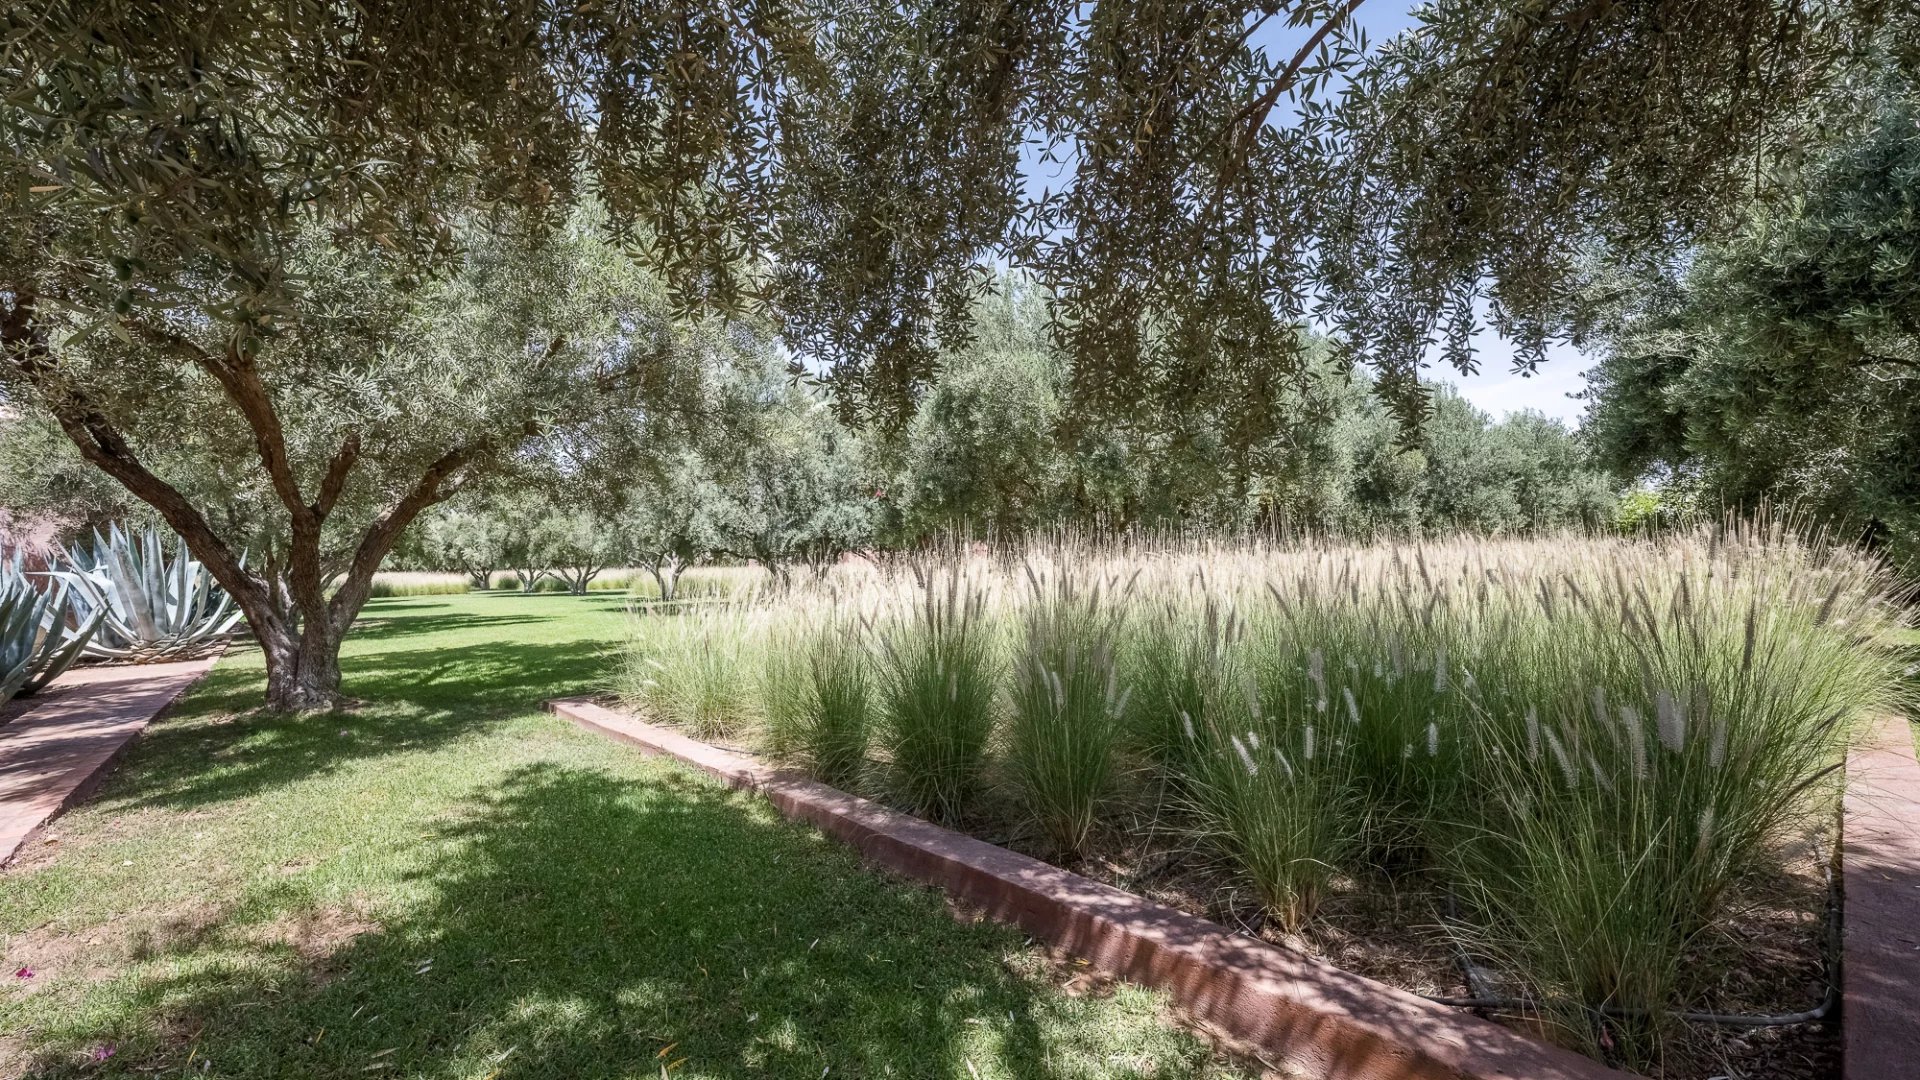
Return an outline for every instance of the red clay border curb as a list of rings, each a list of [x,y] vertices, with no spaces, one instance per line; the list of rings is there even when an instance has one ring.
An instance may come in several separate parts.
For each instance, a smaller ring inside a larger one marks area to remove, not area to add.
[[[1883,716],[1849,756],[1841,852],[1842,921],[1841,994],[1844,1080],[1907,1080],[1920,1074],[1920,767],[1909,722],[1903,714]]]
[[[1474,1016],[1453,1010],[1301,955],[1231,934],[1212,924],[1045,863],[940,827],[582,699],[549,700],[549,711],[644,751],[672,757],[767,798],[786,816],[808,823],[855,848],[866,861],[932,884],[1120,978],[1168,991],[1183,1009],[1252,1044],[1293,1076],[1346,1080],[1618,1080],[1628,1075]]]

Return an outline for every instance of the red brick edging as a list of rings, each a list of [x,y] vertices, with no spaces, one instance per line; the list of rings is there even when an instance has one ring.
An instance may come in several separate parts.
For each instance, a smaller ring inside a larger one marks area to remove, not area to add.
[[[1345,1080],[1616,1080],[1626,1076],[1573,1053],[1298,954],[1232,934],[1213,924],[1045,863],[940,827],[583,700],[548,701],[548,709],[580,725],[652,753],[670,756],[739,787],[760,792],[788,817],[806,822],[851,845],[869,862],[929,883],[1120,978],[1168,991],[1183,1009],[1254,1045],[1292,1076]]]
[[[1841,851],[1842,925],[1841,994],[1844,1080],[1896,1080],[1920,1076],[1920,768],[1908,719],[1896,713],[1882,718],[1849,756]]]

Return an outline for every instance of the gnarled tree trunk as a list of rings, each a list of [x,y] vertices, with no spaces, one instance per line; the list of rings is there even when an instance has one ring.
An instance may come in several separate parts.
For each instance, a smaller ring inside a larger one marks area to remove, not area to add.
[[[267,662],[267,706],[275,711],[302,712],[336,708],[341,701],[340,639],[324,624],[317,626],[309,624],[290,634],[281,628],[257,636]]]

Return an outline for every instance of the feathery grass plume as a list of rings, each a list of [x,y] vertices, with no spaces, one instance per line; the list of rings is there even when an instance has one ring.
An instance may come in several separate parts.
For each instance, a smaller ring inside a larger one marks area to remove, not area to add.
[[[1011,668],[1006,756],[1009,770],[1029,815],[1056,850],[1073,857],[1081,854],[1094,825],[1097,809],[1113,778],[1115,754],[1132,688],[1122,688],[1116,658],[1125,595],[1103,599],[1099,584],[1083,590],[1065,563],[1051,573],[1028,566],[1030,592],[1025,609],[1023,637]]]
[[[914,811],[950,823],[960,818],[979,785],[995,723],[995,699],[1000,684],[1001,648],[987,616],[988,594],[963,565],[916,568],[917,594],[907,597],[906,610],[890,613],[878,626],[879,737],[889,762],[889,783],[896,798]]]

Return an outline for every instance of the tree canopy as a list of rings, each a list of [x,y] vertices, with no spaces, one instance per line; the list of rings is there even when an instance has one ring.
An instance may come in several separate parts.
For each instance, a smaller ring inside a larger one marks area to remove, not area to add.
[[[1684,500],[1750,503],[1765,498],[1851,522],[1907,560],[1920,553],[1920,274],[1920,113],[1911,85],[1894,79],[1878,88],[1876,112],[1866,123],[1830,131],[1818,155],[1798,172],[1800,197],[1785,205],[1756,205],[1739,231],[1662,274],[1636,276],[1605,266],[1588,290],[1607,313],[1594,327],[1606,359],[1593,373],[1589,426],[1597,450],[1621,474],[1661,476]]]
[[[0,34],[0,125],[9,143],[0,241],[8,262],[39,267],[31,294],[99,319],[166,299],[183,273],[202,273],[205,308],[236,336],[264,331],[294,312],[310,282],[290,268],[310,223],[384,250],[422,274],[459,259],[462,213],[474,201],[560,221],[588,189],[607,206],[609,230],[663,267],[681,309],[763,303],[795,346],[830,366],[849,414],[905,412],[934,367],[939,339],[962,335],[981,260],[1000,256],[1037,270],[1058,293],[1076,405],[1143,420],[1231,402],[1258,418],[1302,359],[1293,330],[1317,305],[1382,368],[1389,399],[1417,407],[1416,370],[1437,335],[1464,364],[1476,299],[1491,297],[1495,320],[1533,347],[1561,325],[1570,254],[1584,239],[1643,253],[1713,229],[1796,148],[1802,128],[1856,110],[1859,58],[1877,52],[1911,66],[1916,14],[1906,5],[1758,0],[1439,0],[1420,9],[1416,31],[1369,49],[1352,18],[1360,0],[1228,4],[1009,2],[990,5],[777,1],[742,9],[714,0],[670,4],[512,0],[338,5],[317,0],[160,0],[145,5],[40,0],[11,6]],[[1026,190],[1022,148],[1062,174],[1044,193]]]
[[[1407,34],[1370,48],[1353,17],[1361,0],[1214,3],[912,0],[675,0],[368,0],[24,0],[0,14],[0,332],[7,404],[39,410],[89,459],[167,520],[244,607],[267,649],[279,704],[331,702],[338,637],[363,601],[372,571],[421,509],[528,458],[558,460],[591,417],[629,423],[684,370],[672,359],[752,324],[779,336],[801,376],[825,380],[842,420],[903,424],[972,332],[974,304],[999,264],[1031,271],[1047,289],[1065,441],[1103,461],[1151,448],[1181,492],[1225,461],[1230,504],[1313,442],[1283,422],[1332,416],[1320,372],[1370,360],[1378,393],[1405,423],[1430,411],[1419,370],[1439,354],[1468,369],[1481,308],[1534,359],[1545,339],[1581,325],[1569,285],[1587,248],[1629,265],[1728,232],[1743,206],[1778,202],[1817,130],[1861,115],[1863,77],[1920,63],[1911,5],[1743,0],[1434,0]],[[849,479],[794,474],[779,486],[823,492]],[[851,536],[852,521],[817,522],[800,531]]]

